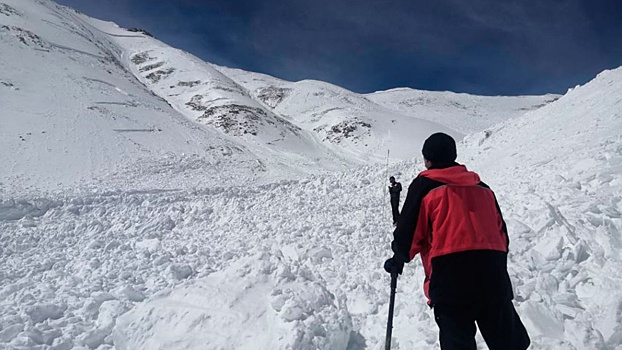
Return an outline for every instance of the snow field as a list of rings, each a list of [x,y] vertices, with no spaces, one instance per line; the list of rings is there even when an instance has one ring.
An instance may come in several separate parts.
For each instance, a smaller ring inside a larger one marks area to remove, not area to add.
[[[184,316],[183,308],[159,307],[171,300],[182,300],[185,292],[193,296],[186,303],[208,309],[195,317],[213,317],[216,323],[203,322],[202,327],[225,326],[224,337],[200,338],[216,345],[221,340],[224,348],[242,348],[263,339],[274,348],[322,349],[345,348],[351,336],[352,323],[361,321],[358,315],[375,314],[383,303],[374,296],[382,286],[376,284],[386,276],[379,269],[386,250],[387,231],[384,222],[367,223],[363,218],[383,215],[376,206],[370,207],[367,198],[347,194],[352,187],[367,192],[373,185],[362,171],[356,180],[345,181],[346,177],[319,177],[313,180],[285,182],[253,188],[218,188],[196,192],[110,193],[81,198],[57,199],[51,207],[48,200],[26,202],[3,201],[2,213],[12,212],[1,224],[3,246],[2,265],[8,267],[3,272],[1,327],[10,331],[3,341],[16,349],[47,345],[55,349],[66,347],[110,348],[113,342],[132,349],[137,344],[177,344],[190,334],[196,334],[196,322]],[[240,330],[259,319],[267,325],[265,337],[233,341]],[[240,299],[257,306],[235,321],[216,317],[231,306],[236,313]],[[146,333],[143,324],[176,329],[166,338],[160,338],[162,332]],[[164,323],[157,317],[150,319],[144,315],[166,314],[166,310],[180,318],[179,322]],[[112,334],[116,316],[137,305],[141,305],[125,316]],[[359,290],[360,300],[345,297],[348,290]],[[358,256],[374,256],[373,269]],[[355,278],[361,269],[369,270],[369,278]],[[176,291],[170,289],[186,279],[193,280]],[[56,336],[41,340],[35,334],[46,332]],[[348,313],[348,303],[354,304],[355,315]],[[188,339],[187,348],[197,344]],[[317,198],[326,198],[329,202],[318,202]],[[142,320],[132,324],[132,317]]]

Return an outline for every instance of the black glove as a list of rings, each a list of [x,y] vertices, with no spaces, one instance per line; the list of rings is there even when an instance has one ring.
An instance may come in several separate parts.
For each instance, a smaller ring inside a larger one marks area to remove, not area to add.
[[[394,257],[387,259],[384,264],[384,268],[386,272],[390,273],[394,273],[395,271],[398,275],[402,274],[404,265],[404,263],[398,260]]]

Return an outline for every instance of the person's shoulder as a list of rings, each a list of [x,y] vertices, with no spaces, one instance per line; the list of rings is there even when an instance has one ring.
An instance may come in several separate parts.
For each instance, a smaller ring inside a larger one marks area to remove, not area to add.
[[[429,180],[429,179],[424,176],[420,173],[414,178],[409,187],[418,186],[422,185],[424,183]]]
[[[420,188],[428,190],[432,189],[441,185],[443,185],[443,183],[439,181],[433,179],[427,176],[426,172],[422,172],[418,174],[418,175],[412,182],[409,187],[409,189],[414,188]]]

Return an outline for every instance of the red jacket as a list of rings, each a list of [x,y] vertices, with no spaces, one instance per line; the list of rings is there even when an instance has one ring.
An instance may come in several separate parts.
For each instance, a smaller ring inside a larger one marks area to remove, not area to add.
[[[477,266],[482,265],[484,270],[488,270],[487,264],[503,265],[503,267],[490,272],[490,279],[500,278],[494,274],[507,274],[505,267],[509,241],[505,224],[494,194],[490,188],[482,182],[476,173],[468,171],[465,166],[457,164],[446,168],[426,170],[419,174],[410,187],[394,234],[395,238],[392,247],[398,260],[408,262],[420,253],[425,272],[424,290],[428,298],[433,301],[430,294],[430,283],[433,279],[433,259],[463,252],[483,251],[476,256],[463,254],[465,262],[458,263],[472,264],[477,259]],[[446,280],[436,285],[461,288],[466,286],[457,286],[452,280],[461,279],[465,276],[455,276],[455,273],[445,273],[442,277]],[[438,295],[458,295],[457,291],[438,290]],[[494,262],[479,261],[492,254]],[[456,266],[448,266],[443,272],[457,270]],[[506,285],[499,288],[491,287],[490,289],[507,290]],[[473,289],[472,294],[476,296],[483,293]],[[488,289],[489,280],[485,279],[482,283]],[[476,274],[483,271],[468,271]],[[475,281],[467,281],[463,284],[473,283]],[[498,262],[500,256],[504,261]],[[486,253],[492,250],[497,253]],[[473,269],[479,269],[476,265]]]

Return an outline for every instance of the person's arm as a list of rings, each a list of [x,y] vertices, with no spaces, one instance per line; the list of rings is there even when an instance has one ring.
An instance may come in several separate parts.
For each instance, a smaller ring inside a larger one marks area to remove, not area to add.
[[[425,195],[430,190],[426,184],[429,180],[424,177],[419,176],[410,184],[405,201],[394,232],[394,239],[391,246],[394,253],[394,257],[398,262],[405,263],[411,261],[410,253],[414,238],[418,241],[422,239],[423,232],[419,232],[415,238],[415,231],[422,231],[417,229],[422,202]]]
[[[495,201],[495,205],[498,213],[502,231],[503,231],[506,237],[506,241],[507,243],[506,248],[509,252],[509,245],[510,241],[508,233],[507,226],[505,222],[499,205],[495,195],[488,185],[483,182],[480,182],[479,185],[488,189],[493,193],[493,196]]]

